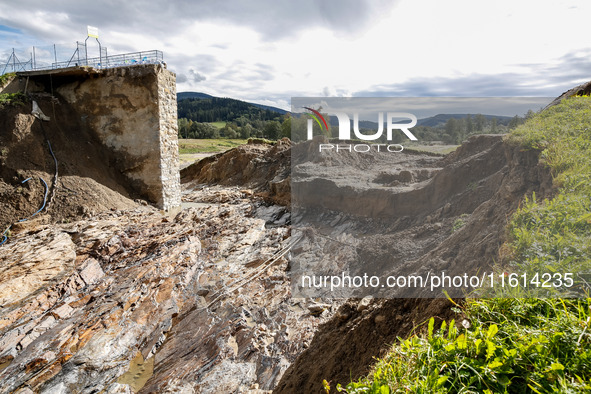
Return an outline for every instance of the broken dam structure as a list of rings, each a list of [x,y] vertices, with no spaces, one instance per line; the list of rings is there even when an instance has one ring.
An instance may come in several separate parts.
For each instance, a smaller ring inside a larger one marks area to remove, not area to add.
[[[177,130],[176,75],[161,64],[145,64],[132,66],[101,69],[89,67],[73,67],[61,69],[19,72],[0,90],[2,94],[21,92],[36,103],[49,120],[43,121],[22,110],[8,108],[1,125],[3,132],[1,138],[5,148],[3,178],[9,178],[26,169],[54,174],[50,164],[46,169],[43,163],[27,163],[49,155],[41,147],[48,139],[56,153],[59,174],[89,178],[128,197],[144,199],[167,212],[180,207],[180,186]],[[32,160],[25,157],[33,154],[40,155]]]

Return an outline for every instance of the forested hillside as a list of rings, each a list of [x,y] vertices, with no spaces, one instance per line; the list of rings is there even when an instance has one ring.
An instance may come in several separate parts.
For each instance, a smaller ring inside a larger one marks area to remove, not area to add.
[[[239,138],[260,137],[275,139],[289,135],[287,131],[283,134],[281,127],[287,117],[285,111],[277,108],[251,103],[229,98],[212,97],[201,93],[187,92],[178,94],[179,138]]]

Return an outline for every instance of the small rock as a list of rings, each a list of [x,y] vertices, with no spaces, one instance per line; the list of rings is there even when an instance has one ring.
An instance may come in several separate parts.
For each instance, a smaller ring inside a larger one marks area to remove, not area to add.
[[[341,220],[341,216],[339,215],[337,215],[337,216],[330,224],[331,227],[335,227],[339,222]]]
[[[44,226],[50,222],[50,216],[46,214],[42,215],[39,215],[31,219],[20,222],[14,223],[11,228],[12,233],[15,234],[25,232],[33,232],[38,231],[47,226]]]
[[[368,308],[373,298],[374,297],[368,296],[367,296],[360,300],[358,305],[357,308],[358,311],[362,311]]]
[[[98,261],[92,258],[90,258],[85,261],[79,274],[80,276],[87,285],[93,284],[99,280],[105,275]]]
[[[40,323],[34,327],[32,331],[27,334],[20,342],[21,349],[25,349],[29,345],[46,331],[54,325],[56,321],[53,316],[48,316]]]
[[[330,308],[330,305],[325,304],[321,304],[313,303],[314,304],[310,304],[307,306],[309,311],[313,314],[319,314],[326,310],[326,309]]]
[[[64,304],[59,307],[54,309],[51,313],[56,319],[64,319],[71,315],[74,310],[71,306],[67,304]]]
[[[413,181],[413,177],[411,172],[407,170],[403,170],[402,172],[401,170],[397,177],[397,180],[404,183],[409,183]]]
[[[350,316],[350,314],[346,312],[344,312],[338,311],[335,316],[340,320],[342,321],[347,320]]]

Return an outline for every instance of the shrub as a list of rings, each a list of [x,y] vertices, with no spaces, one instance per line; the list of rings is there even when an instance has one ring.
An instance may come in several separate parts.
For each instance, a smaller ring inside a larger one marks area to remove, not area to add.
[[[415,335],[395,346],[385,358],[377,362],[369,376],[340,389],[349,393],[517,393],[581,392],[591,390],[591,338],[589,330],[591,300],[527,299],[472,299],[467,302],[462,311],[466,315],[462,328],[458,329],[453,320],[449,325],[444,322],[438,331],[434,326],[434,319],[430,319],[426,335]]]

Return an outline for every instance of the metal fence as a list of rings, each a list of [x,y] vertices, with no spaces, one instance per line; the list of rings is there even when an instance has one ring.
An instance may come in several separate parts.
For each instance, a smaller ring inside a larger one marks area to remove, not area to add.
[[[112,55],[108,55],[106,47],[99,46],[97,54],[89,56],[89,49],[85,43],[77,42],[75,48],[59,45],[31,47],[24,49],[12,49],[0,52],[0,75],[13,72],[57,69],[78,66],[90,66],[98,69],[133,65],[140,64],[159,64],[164,62],[163,53],[158,50],[154,50]]]

